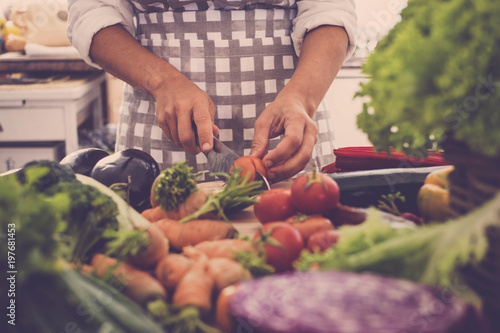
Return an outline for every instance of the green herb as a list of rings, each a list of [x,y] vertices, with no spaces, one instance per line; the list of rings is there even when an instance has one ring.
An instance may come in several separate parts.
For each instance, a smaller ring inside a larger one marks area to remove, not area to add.
[[[197,187],[196,180],[197,174],[191,173],[192,167],[189,167],[185,161],[176,163],[170,168],[163,170],[154,185],[153,194],[162,209],[166,211],[173,210],[178,210],[180,206],[190,195],[198,190]]]
[[[366,132],[373,145],[379,150],[387,151],[391,148],[416,156],[425,155],[429,149],[438,149],[443,141],[450,135],[459,140],[466,142],[473,150],[494,156],[500,152],[500,114],[497,109],[500,104],[500,67],[497,62],[500,57],[500,30],[497,25],[500,14],[500,2],[493,0],[459,0],[437,1],[411,0],[402,13],[402,19],[378,45],[363,67],[363,72],[369,77],[368,82],[362,84],[357,96],[366,100],[357,121],[359,128]]]
[[[382,199],[380,199],[377,206],[380,210],[385,211],[394,215],[401,215],[400,211],[397,206],[396,202],[398,201],[405,202],[405,197],[401,195],[400,191],[395,193],[390,193],[387,195],[382,195]]]
[[[226,184],[220,192],[208,195],[205,204],[194,213],[179,220],[179,224],[199,217],[208,213],[216,213],[225,220],[229,222],[226,213],[230,212],[230,213],[239,211],[255,203],[257,195],[263,192],[262,187],[262,181],[248,181],[249,177],[248,175],[242,179],[241,176],[241,168],[235,168],[232,174],[222,173],[214,173],[211,175],[220,176],[226,179]]]

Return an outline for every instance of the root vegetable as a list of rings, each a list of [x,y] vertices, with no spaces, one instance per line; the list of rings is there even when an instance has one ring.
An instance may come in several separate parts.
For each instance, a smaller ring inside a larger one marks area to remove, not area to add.
[[[152,276],[146,272],[135,268],[127,263],[118,262],[115,258],[108,257],[102,254],[98,254],[93,257],[91,263],[97,276],[105,278],[111,274],[113,281],[107,281],[119,289],[123,288],[122,292],[131,299],[141,305],[145,306],[151,301],[158,299],[167,299],[167,293],[164,287]]]
[[[214,279],[207,271],[207,261],[202,261],[194,264],[179,282],[175,290],[172,301],[174,305],[183,306],[188,306],[190,305],[195,306],[199,309],[207,312],[211,309],[212,303],[211,305],[212,294],[214,286]]]
[[[204,220],[192,220],[181,224],[176,220],[165,218],[154,223],[162,230],[162,232],[169,241],[170,246],[177,250],[182,250],[183,247],[191,245],[195,245],[203,241],[212,240],[217,240],[229,238],[233,238],[237,233],[237,232],[232,225],[224,221],[203,219]]]
[[[174,290],[178,283],[194,264],[193,260],[181,254],[169,254],[158,263],[155,270],[155,275],[161,284],[169,290]]]
[[[302,215],[298,215],[288,219],[285,221],[293,225],[302,235],[306,243],[310,236],[317,232],[326,230],[333,229],[333,225],[331,221],[327,218],[320,215],[314,215],[310,216]]]
[[[197,249],[201,251],[206,254],[208,258],[225,258],[236,259],[236,253],[240,251],[247,252],[252,252],[256,251],[253,245],[248,241],[240,239],[221,239],[223,240],[205,241],[201,242],[194,246]]]
[[[219,291],[230,285],[236,284],[242,281],[247,280],[251,277],[249,273],[245,270],[241,264],[231,259],[227,258],[215,258],[208,261],[208,265],[207,270],[208,274],[214,279],[215,285],[216,290]]]
[[[239,284],[229,286],[221,290],[217,298],[216,305],[216,312],[215,316],[217,327],[224,332],[234,332],[234,320],[229,312],[230,303],[233,296],[239,288]]]
[[[136,267],[142,269],[148,269],[152,268],[163,258],[167,256],[169,250],[168,241],[165,237],[162,231],[155,225],[151,223],[145,230],[148,236],[149,240],[149,244],[146,249],[141,249],[138,253],[127,258],[127,262]]]

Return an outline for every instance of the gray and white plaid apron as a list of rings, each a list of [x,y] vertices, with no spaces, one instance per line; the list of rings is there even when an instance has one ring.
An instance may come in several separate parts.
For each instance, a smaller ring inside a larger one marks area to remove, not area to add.
[[[295,0],[217,0],[213,2],[204,0],[130,0],[136,13],[137,29],[136,38],[142,45],[174,66],[188,78],[209,94],[216,106],[215,123],[220,129],[219,139],[229,147],[242,155],[249,155],[253,137],[255,120],[291,78],[298,60],[295,54],[290,35],[292,27],[292,21],[296,14]],[[207,173],[206,157],[201,153],[195,156],[186,153],[166,137],[158,126],[155,110],[155,102],[151,95],[126,85],[118,129],[117,150],[128,148],[140,149],[150,154],[159,164],[162,169],[169,167],[173,162],[187,160],[193,171]],[[323,102],[313,118],[320,129],[313,157],[319,168],[334,161],[332,135],[330,117]],[[274,149],[281,138],[270,139],[269,150]],[[213,179],[206,174],[205,179]]]

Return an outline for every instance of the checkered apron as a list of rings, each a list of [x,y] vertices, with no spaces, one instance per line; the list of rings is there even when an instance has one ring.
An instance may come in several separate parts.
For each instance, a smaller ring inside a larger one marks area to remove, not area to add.
[[[290,36],[293,19],[296,15],[295,0],[244,0],[230,1],[224,0],[210,1],[196,0],[192,1],[168,0],[135,0],[131,2],[136,13],[137,27],[137,39],[142,45],[174,66],[195,84],[208,93],[216,106],[215,123],[220,129],[219,139],[230,148],[243,156],[250,153],[256,119],[292,76],[297,60]],[[208,175],[207,158],[201,153],[195,156],[186,153],[166,137],[158,126],[155,110],[155,102],[151,95],[126,85],[118,129],[117,150],[128,148],[140,149],[150,154],[160,165],[163,170],[177,161],[188,161],[194,172],[203,172],[206,180],[214,179]],[[333,135],[331,130],[330,117],[323,102],[314,117],[319,129],[318,141],[312,158],[319,167],[333,162]],[[269,150],[274,149],[282,138],[278,137],[270,140]]]

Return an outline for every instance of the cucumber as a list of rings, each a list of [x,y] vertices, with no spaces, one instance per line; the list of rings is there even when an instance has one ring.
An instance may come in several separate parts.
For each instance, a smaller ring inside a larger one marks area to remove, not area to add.
[[[103,282],[92,277],[83,275],[73,270],[66,269],[57,274],[49,273],[38,273],[30,277],[29,281],[23,285],[23,291],[19,300],[20,310],[23,320],[19,320],[16,326],[17,332],[75,332],[88,333],[102,332],[125,333],[160,333],[164,332],[160,325],[156,323],[137,305],[114,289],[108,286]]]
[[[449,166],[439,166],[435,167],[407,168],[380,169],[374,170],[339,173],[329,175],[338,183],[340,191],[340,203],[348,206],[365,208],[372,206],[377,206],[379,201],[383,195],[399,192],[406,198],[405,202],[401,202],[398,206],[401,212],[410,212],[416,214],[418,213],[417,200],[417,195],[427,176],[432,171],[448,167]]]

